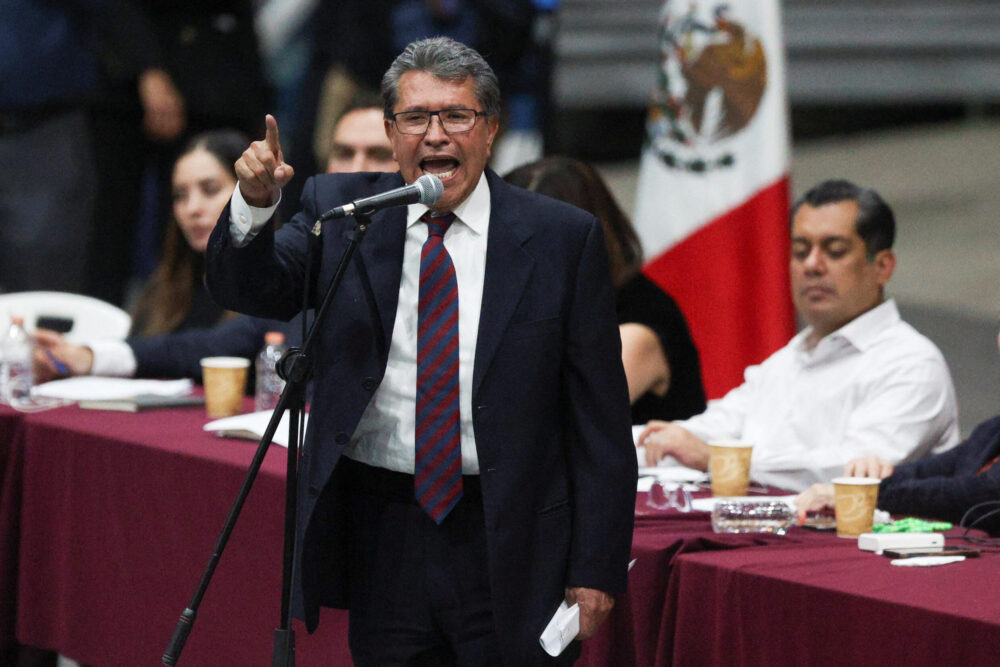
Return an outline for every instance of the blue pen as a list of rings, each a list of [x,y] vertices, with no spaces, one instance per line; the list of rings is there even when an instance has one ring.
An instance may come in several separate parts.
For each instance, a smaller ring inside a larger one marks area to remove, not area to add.
[[[65,363],[58,359],[49,349],[45,349],[44,352],[49,359],[55,366],[58,373],[63,376],[69,376],[70,372]]]

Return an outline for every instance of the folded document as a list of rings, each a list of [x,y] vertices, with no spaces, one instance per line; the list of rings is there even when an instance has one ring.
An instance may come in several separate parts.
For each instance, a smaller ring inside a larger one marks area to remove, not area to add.
[[[554,657],[561,654],[579,634],[579,606],[575,603],[570,606],[564,599],[561,604],[540,636],[540,642],[543,648],[549,655]],[[636,562],[634,558],[629,563],[628,568],[629,572]]]

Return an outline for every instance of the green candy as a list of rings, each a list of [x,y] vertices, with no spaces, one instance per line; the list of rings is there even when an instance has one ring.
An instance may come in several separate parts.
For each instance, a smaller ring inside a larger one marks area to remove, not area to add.
[[[932,521],[911,517],[907,517],[885,524],[875,524],[872,529],[874,533],[923,533],[948,530],[953,527],[952,523],[940,521]]]

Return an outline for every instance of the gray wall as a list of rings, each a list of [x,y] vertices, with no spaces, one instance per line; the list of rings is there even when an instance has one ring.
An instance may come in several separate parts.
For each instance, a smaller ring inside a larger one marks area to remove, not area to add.
[[[1000,102],[1000,3],[995,0],[787,0],[781,4],[788,61],[788,90],[792,104],[956,102]],[[572,109],[645,106],[655,81],[659,0],[562,0],[555,43],[554,99],[557,107]]]

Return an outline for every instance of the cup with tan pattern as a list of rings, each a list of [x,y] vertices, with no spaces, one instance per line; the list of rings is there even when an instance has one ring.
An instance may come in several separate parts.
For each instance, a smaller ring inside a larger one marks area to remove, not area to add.
[[[217,418],[235,415],[241,412],[243,399],[249,371],[250,360],[238,357],[211,357],[201,359],[207,413],[210,418]]]
[[[877,504],[878,491],[880,480],[875,478],[857,477],[841,477],[833,479],[834,491],[834,506],[836,518],[837,533],[838,537],[856,537],[861,534],[871,532],[873,523],[873,517]]]
[[[737,440],[716,440],[708,443],[710,452],[709,469],[713,496],[746,496],[749,484],[749,474],[753,443]]]

